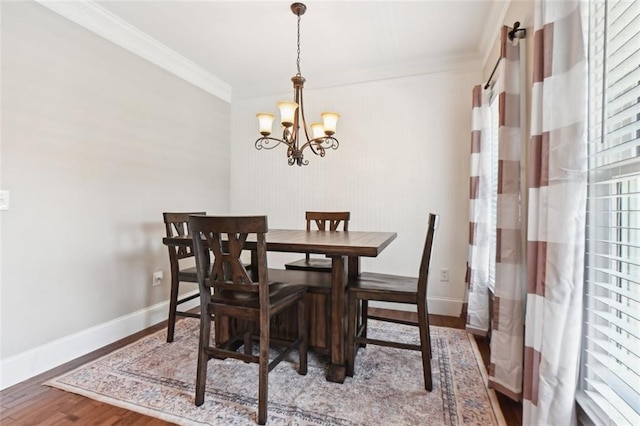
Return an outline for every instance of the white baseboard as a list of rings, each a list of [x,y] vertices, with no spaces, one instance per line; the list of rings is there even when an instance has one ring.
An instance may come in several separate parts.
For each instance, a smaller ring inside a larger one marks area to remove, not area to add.
[[[445,298],[429,297],[428,300],[428,308],[429,314],[448,316],[459,317],[461,313],[463,302],[462,300]],[[369,306],[381,308],[415,312],[416,308],[415,305],[395,303],[385,302],[370,302]]]
[[[100,348],[163,321],[167,319],[169,301],[165,301],[152,306],[56,340],[0,361],[0,390],[7,388]],[[181,310],[187,310],[199,306],[199,299],[196,298],[179,306]],[[197,293],[197,290],[181,295],[186,296]]]

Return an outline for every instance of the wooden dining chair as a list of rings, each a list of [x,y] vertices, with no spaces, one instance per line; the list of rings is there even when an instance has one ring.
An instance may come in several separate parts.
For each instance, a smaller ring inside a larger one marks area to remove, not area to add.
[[[180,263],[194,256],[192,248],[183,246],[168,246],[171,275],[171,282],[169,310],[167,329],[167,342],[173,342],[174,336],[175,324],[177,317],[192,317],[199,318],[199,314],[178,310],[179,305],[199,297],[198,293],[193,294],[179,299],[179,287],[181,282],[197,283],[196,266],[180,269]],[[207,213],[203,212],[194,212],[190,213],[178,212],[165,212],[163,215],[167,237],[184,236],[190,235],[189,230],[189,215],[203,215]]]
[[[215,358],[232,358],[259,364],[258,424],[266,424],[268,399],[268,373],[294,349],[298,348],[299,356],[298,374],[307,374],[307,343],[305,301],[307,286],[281,282],[270,282],[268,276],[266,242],[265,236],[268,230],[266,216],[231,217],[191,216],[190,225],[193,236],[201,304],[200,336],[197,367],[195,403],[198,407],[204,403],[208,360]],[[271,361],[269,357],[270,321],[273,316],[292,306],[297,306],[298,337],[292,342],[278,341],[286,347]],[[220,346],[216,346],[211,337],[212,314],[216,319],[225,316],[239,320],[244,326]],[[240,256],[249,234],[255,234],[257,243],[255,250],[258,271],[251,271],[257,274],[258,281],[254,282],[241,261]],[[253,355],[252,335],[257,326],[259,337],[259,355]],[[212,263],[207,255],[210,249],[213,255]],[[238,351],[243,346],[244,352]]]
[[[312,229],[312,224],[315,224],[315,228],[321,231],[336,231],[342,223],[342,230],[347,232],[350,218],[350,212],[321,212],[307,211],[305,215],[306,221],[306,230],[309,231]],[[292,270],[301,270],[314,271],[331,272],[331,259],[312,257],[307,253],[304,258],[296,261],[285,264],[285,269]]]
[[[427,233],[418,278],[365,272],[356,278],[349,281],[348,288],[348,322],[347,345],[347,375],[353,376],[354,372],[355,355],[359,346],[369,344],[421,351],[423,367],[424,385],[427,391],[432,391],[431,358],[431,346],[427,302],[427,292],[429,269],[435,233],[438,226],[439,216],[435,214],[429,214]],[[369,338],[367,336],[367,323],[369,319],[413,325],[417,324],[405,321],[373,316],[368,315],[368,301],[376,301],[415,304],[417,308],[420,345]],[[359,322],[357,323],[358,302],[361,301]]]

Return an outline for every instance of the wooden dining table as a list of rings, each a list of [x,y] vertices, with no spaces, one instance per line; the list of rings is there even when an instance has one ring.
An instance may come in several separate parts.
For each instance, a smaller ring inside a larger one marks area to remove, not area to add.
[[[345,341],[346,337],[345,320],[345,292],[348,279],[357,277],[360,273],[360,257],[377,257],[398,235],[394,232],[340,231],[315,231],[280,229],[270,229],[266,235],[267,251],[304,253],[324,255],[332,259],[331,285],[330,354],[331,359],[327,376],[327,380],[343,384],[346,373]],[[166,245],[175,245],[188,246],[192,245],[192,237],[165,237],[162,242]],[[246,249],[251,250],[255,249],[255,236],[249,236],[245,245]],[[256,271],[257,265],[252,265],[252,269]],[[255,262],[254,255],[251,263]]]

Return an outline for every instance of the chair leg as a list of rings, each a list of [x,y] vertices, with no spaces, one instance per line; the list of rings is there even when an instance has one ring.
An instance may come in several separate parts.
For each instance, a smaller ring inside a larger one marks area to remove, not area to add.
[[[253,323],[249,321],[242,321],[245,323],[243,324],[244,330],[244,352],[247,356],[252,354],[252,339],[251,339],[253,328]]]
[[[308,345],[307,336],[305,298],[303,297],[298,303],[298,336],[300,339],[298,350],[299,354],[299,368],[298,373],[301,375],[307,375],[307,349]]]
[[[361,310],[361,329],[362,327],[361,337],[366,338],[367,338],[368,320],[368,300],[362,300],[361,303],[362,303]],[[359,347],[365,348],[366,347],[366,343],[362,343]]]
[[[355,337],[357,324],[356,312],[358,308],[357,299],[353,293],[349,292],[348,295],[348,319],[347,334],[346,375],[352,377],[353,377],[354,373],[355,353],[356,345]]]
[[[174,338],[175,325],[176,319],[177,304],[179,289],[179,282],[176,277],[172,277],[172,280],[170,294],[170,302],[168,319],[167,330],[167,343],[173,342]]]
[[[429,318],[428,309],[425,315],[426,321],[426,328],[428,337],[429,347],[429,358],[431,359],[433,358],[432,353],[432,348],[430,331]]]
[[[268,378],[269,356],[269,341],[270,337],[269,320],[267,319],[265,325],[261,320],[260,329],[259,370],[259,382],[258,405],[258,424],[262,425],[266,424],[267,417],[268,395]]]
[[[418,306],[418,319],[420,334],[420,340],[423,368],[423,372],[425,388],[428,392],[432,390],[431,358],[431,343],[428,319],[428,315],[426,307]]]
[[[201,406],[204,402],[206,384],[207,364],[209,359],[206,350],[210,343],[211,322],[208,315],[202,315],[201,319],[199,345],[198,351],[197,372],[196,383],[195,406]]]

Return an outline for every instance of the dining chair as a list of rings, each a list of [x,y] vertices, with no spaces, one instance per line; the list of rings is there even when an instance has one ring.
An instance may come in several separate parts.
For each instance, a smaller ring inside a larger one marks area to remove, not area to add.
[[[347,344],[347,360],[346,373],[349,377],[354,375],[355,356],[359,346],[364,346],[368,344],[421,351],[423,367],[424,385],[427,391],[432,391],[431,358],[431,344],[427,303],[427,291],[429,270],[435,232],[438,226],[439,215],[429,214],[426,239],[422,255],[418,278],[384,274],[363,272],[356,278],[350,280],[348,284],[348,321]],[[419,329],[420,345],[371,338],[367,338],[367,327],[368,319],[412,325],[417,325]],[[418,317],[418,324],[405,321],[368,315],[368,301],[394,302],[416,305]],[[356,319],[360,307],[360,321]],[[357,306],[360,300],[361,306]]]
[[[265,425],[267,418],[268,392],[268,373],[293,350],[297,348],[299,355],[298,374],[307,375],[307,342],[305,300],[307,286],[281,282],[269,282],[265,236],[268,231],[267,216],[250,216],[242,217],[190,216],[190,224],[194,245],[201,305],[199,346],[198,353],[195,399],[196,407],[204,404],[208,360],[213,359],[235,358],[247,362],[259,364],[258,391],[258,424]],[[278,341],[284,348],[272,361],[269,357],[270,335],[270,322],[272,317],[285,309],[296,306],[297,310],[298,336],[292,342]],[[219,346],[212,342],[211,329],[211,316],[227,316],[241,321],[242,327],[224,343]],[[249,234],[256,234],[255,254],[257,262],[257,271],[252,271],[259,279],[255,283],[239,258]],[[257,356],[253,351],[253,333],[257,324],[259,335],[259,348]],[[210,249],[213,255],[212,262],[208,255]],[[244,348],[243,353],[238,350]]]
[[[336,231],[342,223],[342,230],[347,232],[350,218],[350,212],[323,212],[307,211],[305,215],[306,221],[306,230],[309,231],[312,229],[312,224],[315,224],[315,228],[321,231]],[[285,269],[292,270],[303,270],[314,271],[331,272],[331,259],[325,258],[315,258],[306,253],[305,258],[285,264]]]
[[[167,329],[167,342],[172,342],[174,339],[175,324],[177,317],[192,317],[199,318],[199,314],[195,313],[178,310],[178,306],[193,299],[200,297],[198,293],[193,294],[179,299],[179,287],[181,282],[197,283],[197,279],[196,266],[180,269],[180,263],[194,256],[192,248],[184,246],[168,246],[171,275],[171,282],[169,310]],[[189,215],[203,215],[207,213],[203,212],[194,212],[190,213],[182,212],[165,212],[163,215],[167,237],[184,236],[190,235],[189,228]]]

